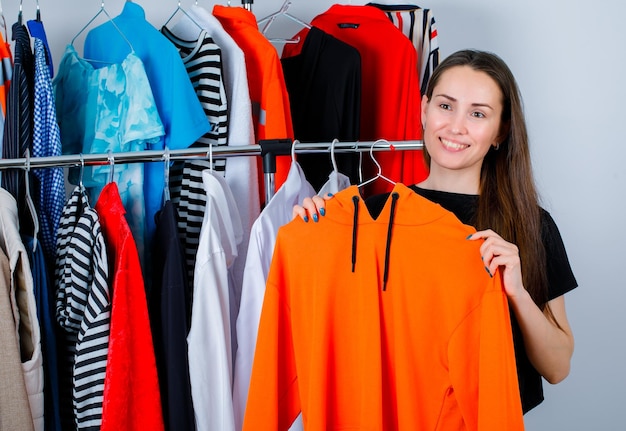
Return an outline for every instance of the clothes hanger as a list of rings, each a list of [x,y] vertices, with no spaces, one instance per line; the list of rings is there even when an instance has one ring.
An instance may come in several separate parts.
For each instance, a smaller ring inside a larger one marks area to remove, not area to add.
[[[360,188],[378,179],[382,179],[394,185],[397,183],[382,174],[382,168],[381,166],[374,156],[373,150],[376,145],[380,143],[385,143],[390,144],[385,139],[379,139],[372,144],[369,151],[370,157],[373,162],[377,168],[377,174],[373,177],[365,181],[364,181],[356,186]]]
[[[338,173],[339,173],[338,166],[336,161],[335,152],[335,145],[340,141],[337,139],[333,139],[333,140],[331,144],[330,151],[331,161],[333,169],[333,172]]]
[[[18,16],[18,20],[17,21],[19,25],[22,25],[23,19],[23,0],[20,0]],[[37,0],[36,3],[36,19],[37,21],[41,21],[41,17],[40,10],[39,0]]]
[[[78,36],[84,32],[95,20],[100,14],[104,14],[123,38],[130,48],[131,52],[134,52],[134,49],[130,41],[116,23],[106,9],[104,4],[104,0],[102,0],[100,9],[98,11],[79,31],[72,39],[70,43],[71,46],[74,46],[74,43]],[[89,59],[89,61],[98,61],[100,60],[95,60]]]
[[[261,33],[265,35],[268,30],[275,20],[280,16],[284,16],[295,22],[301,26],[305,28],[310,29],[311,25],[296,17],[287,12],[292,3],[290,0],[285,0],[279,10],[257,21],[257,25],[265,23],[261,31]],[[299,37],[286,39],[284,38],[270,38],[269,41],[271,42],[284,43],[297,43],[301,40]]]
[[[266,23],[261,32],[265,34],[276,18],[280,16],[284,16],[301,25],[302,26],[310,29],[311,25],[296,17],[287,12],[290,7],[292,3],[290,0],[285,0],[283,4],[279,10],[257,21],[257,25],[266,22]]]
[[[31,196],[30,189],[30,180],[29,180],[31,168],[30,163],[30,149],[26,148],[25,155],[26,160],[25,165],[25,199],[27,207],[32,218],[34,228],[33,235],[34,240],[33,243],[33,253],[35,253],[37,245],[37,241],[39,230],[39,222],[37,213],[36,208]]]
[[[108,159],[110,168],[109,173],[108,179],[108,183],[110,183],[114,182],[114,176],[115,160],[113,154],[111,150],[108,150]]]
[[[166,21],[163,25],[163,27],[167,27],[167,25],[174,17],[179,11],[185,15],[186,15],[202,32],[203,28],[195,19],[191,17],[187,11],[181,7],[181,3],[182,2],[178,1],[177,6],[173,13],[171,15]],[[197,2],[196,0],[196,4],[197,6]]]
[[[169,147],[165,146],[163,157],[164,163],[164,189],[163,202],[165,203],[170,200],[169,177],[170,177],[170,154]]]

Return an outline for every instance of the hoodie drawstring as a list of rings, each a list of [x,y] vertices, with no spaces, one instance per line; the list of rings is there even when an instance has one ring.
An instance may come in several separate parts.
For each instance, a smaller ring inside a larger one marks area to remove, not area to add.
[[[354,274],[355,270],[356,259],[357,237],[358,213],[358,208],[359,196],[353,196],[352,198],[354,205],[353,231],[352,234],[352,271]]]
[[[389,269],[390,247],[391,243],[393,222],[395,214],[396,205],[399,195],[396,191],[391,196],[392,200],[391,204],[390,215],[388,226],[386,245],[385,256],[383,282],[383,291],[386,291]]]
[[[395,192],[391,194],[391,206],[387,232],[383,278],[383,291],[386,290],[389,272],[390,249],[392,236],[393,223],[395,215],[396,205],[399,198],[399,194]],[[357,246],[357,235],[359,199],[359,196],[353,196],[352,199],[354,206],[353,228],[352,233],[352,272],[355,272]]]

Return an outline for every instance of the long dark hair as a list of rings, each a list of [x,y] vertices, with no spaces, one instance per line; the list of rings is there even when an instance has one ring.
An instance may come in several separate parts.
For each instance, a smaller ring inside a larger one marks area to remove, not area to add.
[[[484,158],[481,170],[479,203],[474,223],[477,230],[492,229],[508,241],[518,246],[520,255],[524,285],[533,299],[542,309],[547,306],[548,292],[546,255],[541,233],[541,211],[537,190],[533,178],[527,131],[520,92],[514,76],[504,61],[496,55],[488,52],[472,50],[463,50],[450,55],[439,64],[429,81],[425,96],[430,101],[434,88],[443,74],[451,68],[459,66],[468,66],[477,71],[484,72],[494,80],[501,90],[503,107],[499,137],[499,148],[492,147]],[[430,163],[430,158],[425,150],[427,162]]]

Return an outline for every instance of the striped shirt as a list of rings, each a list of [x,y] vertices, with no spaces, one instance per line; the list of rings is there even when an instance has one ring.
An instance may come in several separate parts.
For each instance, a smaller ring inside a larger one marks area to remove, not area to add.
[[[227,146],[228,120],[227,100],[223,77],[221,59],[221,50],[204,29],[195,40],[185,40],[166,26],[161,31],[178,49],[198,98],[211,125],[211,130],[201,137],[195,145],[210,146],[208,145]],[[225,176],[226,158],[214,158],[212,166],[209,160],[190,161],[175,163],[170,172],[171,178],[170,186],[171,200],[175,205],[179,214],[178,220],[179,234],[185,250],[187,274],[190,285],[193,285],[194,271],[199,239],[206,206],[206,193],[203,186],[202,171],[211,168]]]
[[[439,64],[439,56],[438,35],[434,16],[432,10],[413,5],[397,4],[399,5],[387,5],[375,3],[367,4],[376,7],[384,11],[393,24],[397,27],[410,39],[417,51],[418,55],[418,67],[420,87],[422,96],[426,91],[426,87],[434,69]]]
[[[59,360],[65,360],[65,365],[71,367],[71,382],[74,418],[77,429],[82,430],[100,429],[102,418],[102,407],[109,338],[111,302],[108,280],[108,265],[106,248],[97,213],[89,204],[87,197],[80,187],[75,188],[64,208],[58,231],[57,242],[57,256],[55,268],[56,298],[56,314],[58,323],[65,331],[67,346],[66,355]]]

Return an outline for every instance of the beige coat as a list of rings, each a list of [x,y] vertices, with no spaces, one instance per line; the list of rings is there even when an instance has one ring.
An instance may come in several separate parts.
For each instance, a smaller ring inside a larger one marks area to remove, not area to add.
[[[5,190],[0,188],[0,250],[8,257],[10,272],[10,296],[13,313],[14,323],[13,332],[19,343],[23,378],[30,407],[30,411],[35,431],[44,431],[44,398],[43,389],[44,381],[40,331],[37,315],[32,274],[27,253],[19,233],[19,223],[16,202],[12,195]]]

